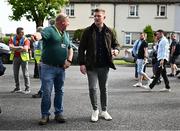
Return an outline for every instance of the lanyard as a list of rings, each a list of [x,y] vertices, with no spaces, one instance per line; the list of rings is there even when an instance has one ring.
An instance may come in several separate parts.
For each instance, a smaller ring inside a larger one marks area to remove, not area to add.
[[[64,34],[61,35],[56,26],[53,26],[59,35],[61,39],[61,43],[60,44],[62,48],[66,48],[66,46],[64,42],[65,42]]]
[[[54,26],[55,30],[56,30],[60,37],[62,37],[62,40],[64,38],[63,35],[62,36],[56,26]]]

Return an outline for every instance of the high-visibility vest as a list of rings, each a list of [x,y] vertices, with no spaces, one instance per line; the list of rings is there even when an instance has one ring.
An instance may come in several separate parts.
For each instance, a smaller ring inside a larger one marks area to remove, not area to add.
[[[24,61],[29,61],[29,53],[25,51],[21,52],[20,53],[21,59]],[[19,44],[20,46],[24,46],[24,41],[27,39],[24,37],[22,37]],[[11,51],[10,58],[11,62],[14,58],[14,51]],[[16,36],[14,36],[13,41],[14,46],[16,46]]]
[[[34,51],[34,57],[37,63],[40,63],[41,57],[41,50],[37,49]]]
[[[42,51],[42,42],[43,44],[42,40],[38,40],[40,41],[36,41],[33,43],[34,49],[34,57],[37,63],[40,63],[41,59]]]

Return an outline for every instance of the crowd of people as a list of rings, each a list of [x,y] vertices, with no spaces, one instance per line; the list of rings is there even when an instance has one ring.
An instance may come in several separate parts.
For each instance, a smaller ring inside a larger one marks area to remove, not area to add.
[[[144,33],[140,33],[140,38],[137,40],[135,42],[133,46],[132,54],[136,61],[135,70],[135,77],[139,76],[139,82],[133,85],[133,86],[138,87],[142,87],[150,91],[151,90],[152,90],[154,86],[161,83],[161,75],[164,80],[165,86],[166,87],[160,90],[161,91],[166,91],[170,92],[171,90],[171,88],[169,84],[168,76],[170,77],[174,77],[178,75],[180,72],[176,64],[176,60],[180,54],[179,43],[176,39],[176,36],[173,32],[171,35],[171,44],[168,39],[167,37],[166,39],[165,33],[162,29],[158,30],[154,33],[154,40],[152,62],[152,67],[153,75],[151,78],[147,76],[147,75],[145,72],[145,67],[147,63],[148,51],[147,53],[148,46],[146,42],[146,38]],[[167,75],[166,66],[168,62],[169,61],[171,68],[171,73]],[[146,85],[143,85],[142,82],[143,78],[144,78],[149,81],[148,82]],[[178,78],[180,78],[179,75]]]
[[[73,55],[73,51],[69,37],[69,35],[66,31],[66,29],[69,24],[69,20],[67,15],[62,13],[56,16],[54,25],[44,28],[41,27],[37,28],[37,32],[31,36],[31,40],[33,47],[35,62],[34,78],[40,78],[41,83],[38,93],[31,96],[34,98],[41,98],[41,118],[39,122],[40,125],[46,125],[49,121],[51,102],[51,96],[53,88],[55,93],[54,100],[54,120],[60,123],[66,122],[66,118],[64,116],[63,100],[64,92],[65,70],[71,66]],[[83,75],[87,75],[90,101],[92,106],[92,112],[90,120],[93,122],[97,122],[100,116],[108,121],[112,120],[112,116],[108,113],[108,100],[107,85],[109,70],[109,68],[116,69],[115,65],[113,63],[113,57],[119,55],[120,47],[113,32],[104,22],[106,17],[104,9],[95,9],[94,14],[94,22],[84,30],[79,44],[78,57],[80,67],[80,71]],[[165,87],[160,91],[171,91],[171,89],[167,75],[166,69],[166,65],[169,59],[169,46],[170,48],[170,60],[172,72],[169,76],[174,76],[179,74],[180,72],[175,64],[176,56],[175,55],[177,42],[173,33],[171,36],[172,42],[170,47],[169,41],[164,35],[164,30],[157,30],[154,35],[155,41],[153,66],[153,77],[149,77],[145,71],[148,55],[148,44],[146,41],[146,33],[142,32],[134,44],[133,49],[133,55],[137,64],[135,77],[138,77],[138,83],[134,84],[135,87],[142,87],[147,90],[152,90],[156,84],[160,81],[160,74],[164,78]],[[13,62],[13,71],[15,84],[15,88],[13,89],[12,93],[22,92],[26,94],[30,94],[30,81],[28,69],[29,54],[28,51],[30,48],[30,42],[24,35],[24,31],[22,27],[16,29],[16,35],[12,37],[9,42],[9,45],[11,52],[10,58]],[[22,91],[19,81],[19,72],[20,66],[22,69],[25,87]],[[99,85],[100,95],[101,113],[98,107],[97,92],[97,81]],[[147,85],[142,85],[143,78],[147,80]]]

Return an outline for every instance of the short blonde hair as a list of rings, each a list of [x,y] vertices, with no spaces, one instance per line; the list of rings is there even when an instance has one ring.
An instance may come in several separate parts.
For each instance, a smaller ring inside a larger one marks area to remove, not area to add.
[[[100,8],[97,8],[93,11],[96,12],[101,12],[105,13],[105,10]]]

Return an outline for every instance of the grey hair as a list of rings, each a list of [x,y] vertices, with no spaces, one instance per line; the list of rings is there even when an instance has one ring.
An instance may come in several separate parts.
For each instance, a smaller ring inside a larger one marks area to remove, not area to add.
[[[36,31],[39,32],[40,32],[44,29],[42,28],[44,27],[41,26],[37,27]]]
[[[65,14],[63,13],[61,13],[58,15],[57,16],[55,20],[56,22],[59,21],[63,21],[69,17]]]

